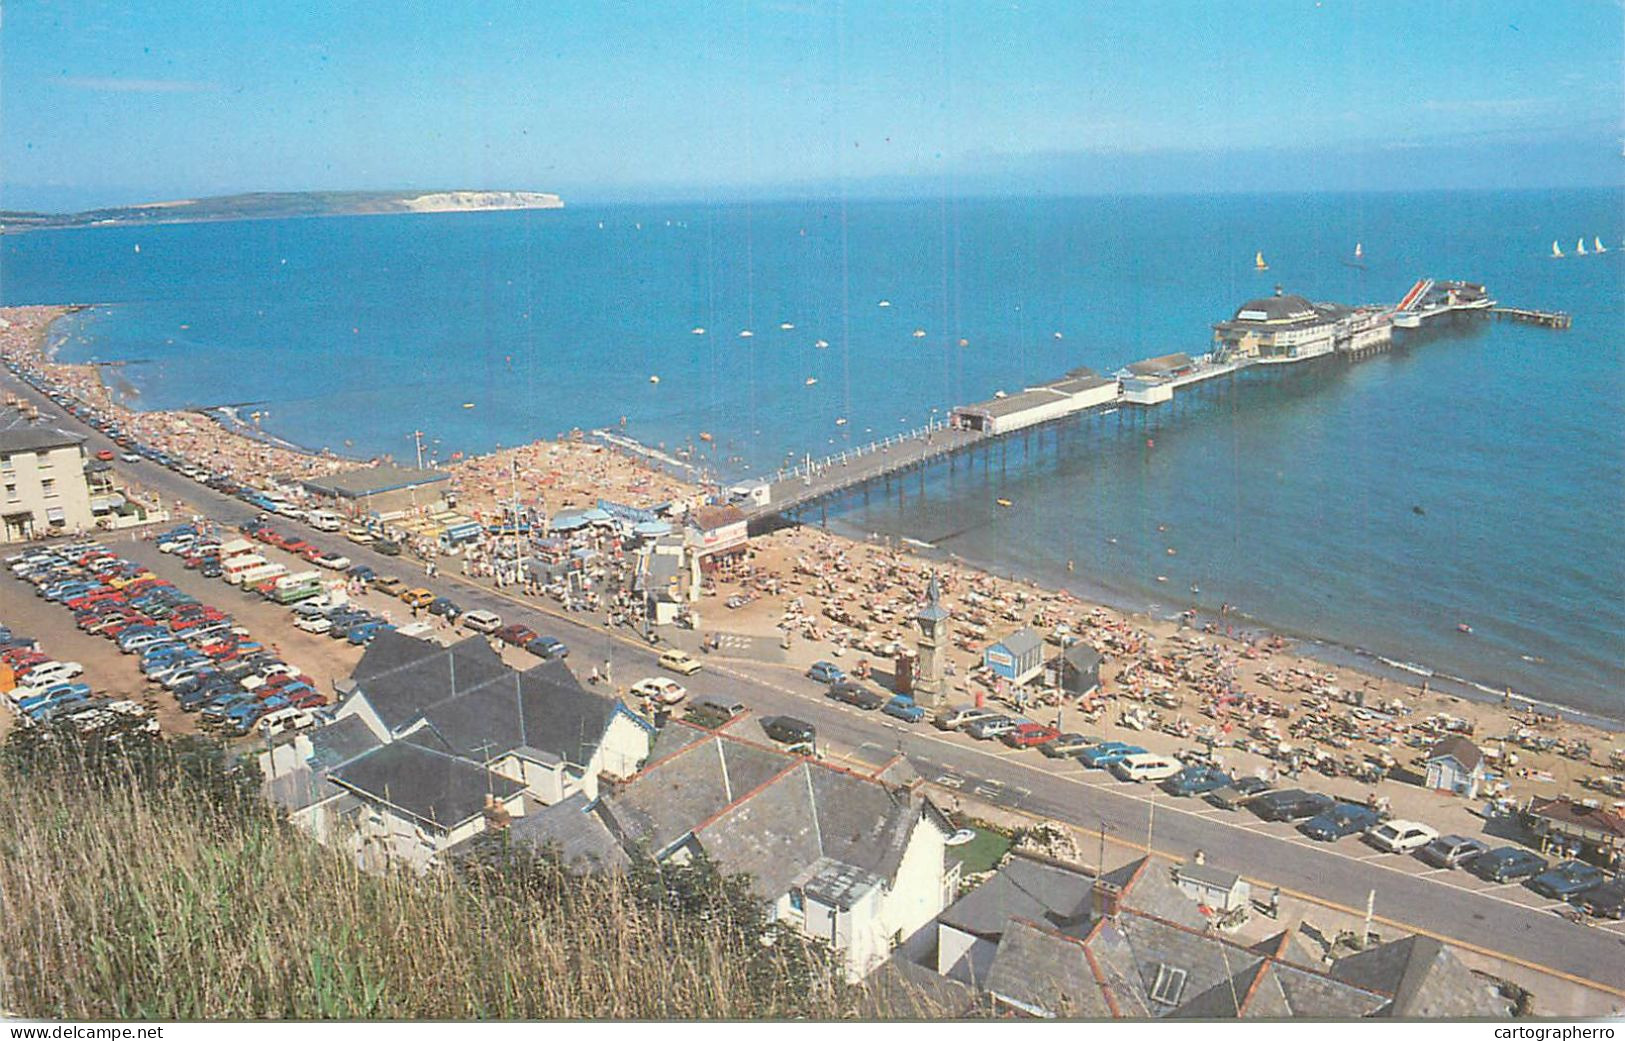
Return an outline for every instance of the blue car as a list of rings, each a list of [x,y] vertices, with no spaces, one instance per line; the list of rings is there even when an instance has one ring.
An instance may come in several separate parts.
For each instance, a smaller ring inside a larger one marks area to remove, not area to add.
[[[1328,810],[1310,819],[1300,826],[1300,830],[1309,837],[1318,841],[1334,841],[1367,830],[1380,822],[1380,815],[1369,807],[1350,803],[1339,803]]]
[[[1600,868],[1577,860],[1567,860],[1534,877],[1528,883],[1531,889],[1543,895],[1557,899],[1565,899],[1588,892],[1606,882],[1608,877]]]
[[[43,721],[68,708],[88,702],[88,698],[84,695],[76,692],[63,694],[49,699],[24,710],[29,717],[36,721]]]
[[[55,685],[38,694],[23,699],[17,704],[20,710],[27,712],[35,708],[53,703],[66,697],[76,696],[87,699],[92,689],[85,683],[65,683]]]
[[[348,636],[348,641],[353,645],[365,645],[371,642],[379,632],[396,629],[394,625],[381,622],[372,622],[351,629]]]
[[[1188,796],[1204,794],[1228,786],[1232,780],[1228,774],[1216,768],[1203,765],[1193,765],[1185,768],[1164,782],[1162,786],[1168,793],[1177,796]]]
[[[807,676],[819,682],[830,684],[840,682],[846,679],[846,673],[833,663],[828,661],[817,661],[807,670]]]
[[[1131,755],[1146,753],[1146,749],[1116,741],[1110,741],[1087,748],[1078,755],[1079,761],[1089,768],[1105,768]]]
[[[1522,879],[1541,874],[1548,869],[1548,861],[1528,850],[1512,846],[1504,846],[1474,858],[1468,869],[1486,881],[1498,883]]]
[[[882,713],[911,724],[919,722],[926,714],[925,709],[917,704],[912,697],[904,695],[896,695],[880,708]]]

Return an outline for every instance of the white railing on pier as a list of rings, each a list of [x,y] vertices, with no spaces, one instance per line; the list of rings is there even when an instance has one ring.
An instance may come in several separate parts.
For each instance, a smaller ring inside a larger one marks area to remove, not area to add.
[[[810,481],[814,477],[837,466],[845,466],[858,459],[889,451],[892,446],[925,439],[934,432],[949,429],[949,423],[945,420],[932,420],[923,426],[833,454],[788,468],[781,468],[775,473],[774,482],[779,483],[794,480]]]

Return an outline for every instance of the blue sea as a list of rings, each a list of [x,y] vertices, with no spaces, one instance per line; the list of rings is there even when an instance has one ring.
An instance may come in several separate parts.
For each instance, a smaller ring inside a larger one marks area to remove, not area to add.
[[[1155,417],[1121,415],[1065,428],[835,505],[830,524],[922,540],[977,563],[1164,613],[1229,604],[1265,625],[1618,717],[1625,714],[1625,197],[1614,191],[759,203],[222,223],[33,233],[0,237],[0,300],[98,304],[61,327],[63,360],[128,360],[112,374],[137,408],[246,404],[267,431],[311,448],[408,458],[418,428],[435,458],[605,425],[741,478],[917,426],[951,408],[1087,366],[1106,372],[1147,355],[1207,350],[1211,324],[1278,284],[1316,300],[1392,303],[1421,275],[1482,281],[1505,304],[1573,312],[1572,331],[1478,322],[1354,365],[1332,361],[1276,377],[1249,376]],[[1579,236],[1601,236],[1609,254],[1550,260],[1554,238],[1571,254]]]

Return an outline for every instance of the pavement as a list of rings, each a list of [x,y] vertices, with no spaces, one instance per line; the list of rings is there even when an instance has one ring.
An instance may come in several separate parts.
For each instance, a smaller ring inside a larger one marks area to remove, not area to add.
[[[1285,895],[1344,914],[1364,915],[1369,900],[1378,932],[1429,934],[1475,955],[1509,963],[1523,971],[1589,989],[1610,1008],[1625,1007],[1625,923],[1577,925],[1557,915],[1558,903],[1538,896],[1519,883],[1492,885],[1460,871],[1432,870],[1413,857],[1380,853],[1351,838],[1332,844],[1312,842],[1287,825],[1168,796],[1151,786],[1124,783],[1072,761],[1050,761],[1034,750],[1016,750],[841,705],[823,698],[823,688],[791,667],[706,657],[703,671],[680,680],[694,696],[726,695],[745,704],[755,716],[790,713],[817,726],[820,753],[832,759],[877,764],[901,751],[946,804],[980,802],[1015,813],[1057,820],[1094,834],[1104,827],[1109,845],[1185,860],[1197,849],[1205,850],[1208,863],[1238,871],[1263,891],[1278,885]],[[644,676],[661,675],[654,662],[657,652],[626,629],[611,630],[592,615],[561,612],[554,603],[492,588],[454,574],[456,563],[442,559],[442,573],[431,580],[411,558],[390,557],[280,518],[272,525],[321,547],[452,598],[465,609],[484,608],[567,642],[571,666],[581,675],[609,660],[618,690]],[[234,527],[258,514],[254,509],[145,460],[117,467],[169,501],[183,499],[220,524]],[[285,653],[303,668],[297,632],[281,614]],[[65,415],[61,423],[87,433],[92,452],[111,443],[99,433]],[[62,411],[6,374],[0,381],[39,401],[46,412],[60,416]],[[748,736],[761,737],[755,719],[748,716],[731,724]],[[519,667],[534,662],[527,654],[510,649],[507,659]],[[1462,829],[1477,834],[1483,824],[1463,815]],[[410,612],[397,600],[392,610],[398,620]],[[231,588],[214,581],[218,603]],[[265,630],[262,641],[279,640],[275,630]]]

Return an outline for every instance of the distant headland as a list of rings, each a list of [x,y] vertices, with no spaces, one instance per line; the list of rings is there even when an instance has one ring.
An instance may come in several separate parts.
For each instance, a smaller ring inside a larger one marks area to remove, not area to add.
[[[528,191],[488,190],[445,190],[437,191],[345,191],[261,192],[118,206],[71,213],[0,211],[0,232],[68,228],[337,216],[561,208],[565,205],[557,194]]]

